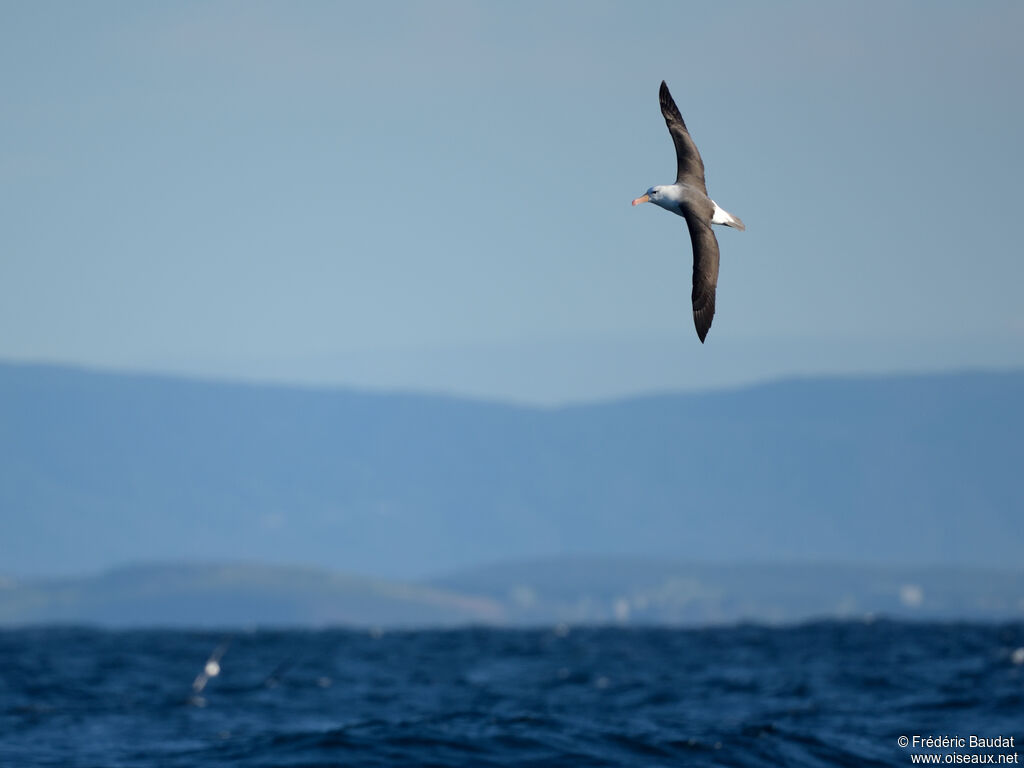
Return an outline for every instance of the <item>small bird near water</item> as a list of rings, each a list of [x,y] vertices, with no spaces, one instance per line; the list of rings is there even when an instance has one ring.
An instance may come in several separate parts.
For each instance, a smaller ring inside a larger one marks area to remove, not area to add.
[[[692,300],[694,322],[699,339],[703,343],[710,328],[715,310],[715,299],[719,268],[719,245],[710,225],[719,224],[744,230],[745,226],[739,218],[719,207],[707,194],[703,162],[666,84],[663,80],[660,87],[660,107],[675,146],[677,158],[677,175],[675,184],[651,187],[645,194],[633,200],[632,205],[650,202],[685,218],[690,235],[693,253],[693,277]]]

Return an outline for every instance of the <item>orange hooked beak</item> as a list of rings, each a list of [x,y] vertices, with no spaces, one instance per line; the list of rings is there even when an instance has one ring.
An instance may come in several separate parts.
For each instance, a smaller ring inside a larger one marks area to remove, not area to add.
[[[635,206],[639,204],[649,202],[649,195],[646,194],[637,198],[632,201],[632,205]]]

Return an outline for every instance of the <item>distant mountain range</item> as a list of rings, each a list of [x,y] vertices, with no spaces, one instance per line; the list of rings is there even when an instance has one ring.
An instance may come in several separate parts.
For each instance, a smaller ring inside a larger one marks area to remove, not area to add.
[[[244,628],[262,626],[436,627],[466,625],[524,626],[603,623],[692,626],[743,621],[782,623],[821,618],[864,619],[883,617],[940,620],[1024,620],[1024,570],[858,566],[810,564],[728,566],[678,563],[637,558],[580,557],[525,561],[461,572],[420,585],[373,580],[316,569],[233,564],[168,564],[126,567],[83,578],[0,583],[0,627],[61,623],[127,627],[164,626]]]
[[[21,585],[25,576],[97,572],[123,562],[181,561],[288,563],[404,581],[499,562],[558,555],[629,554],[678,562],[802,562],[1018,568],[1024,551],[1024,372],[783,381],[734,391],[681,395],[667,394],[600,404],[544,409],[399,393],[381,394],[186,380],[42,366],[0,364],[0,571]],[[452,617],[465,617],[465,585],[440,581],[430,587],[443,593]],[[642,598],[629,612],[642,613]],[[428,599],[414,590],[408,600]]]
[[[469,597],[432,587],[371,579],[317,569],[246,564],[164,564],[126,566],[86,577],[0,582],[0,627],[30,624],[79,623],[118,626],[179,626],[336,625],[391,626],[418,625],[442,626],[451,624],[500,621],[505,617],[499,605],[490,598]]]

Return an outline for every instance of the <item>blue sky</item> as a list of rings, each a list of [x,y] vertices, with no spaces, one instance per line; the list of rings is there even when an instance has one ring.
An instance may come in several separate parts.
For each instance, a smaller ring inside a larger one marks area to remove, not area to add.
[[[1024,270],[1017,226],[1024,203],[1021,142],[1024,6],[1016,2],[794,3],[6,3],[0,10],[0,357],[223,377],[443,391],[535,402],[562,402],[668,389],[701,389],[793,374],[1024,366]],[[674,177],[673,148],[656,103],[660,79],[667,80],[704,158],[711,196],[746,222],[748,231],[719,230],[722,258],[718,312],[706,346],[697,342],[689,309],[691,250],[683,221],[651,206],[629,207],[631,198]]]

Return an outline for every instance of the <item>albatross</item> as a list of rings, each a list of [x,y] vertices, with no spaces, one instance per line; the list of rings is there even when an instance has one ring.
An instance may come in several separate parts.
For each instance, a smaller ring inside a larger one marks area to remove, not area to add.
[[[703,162],[666,84],[662,81],[659,94],[661,111],[674,143],[677,157],[677,176],[674,184],[650,187],[646,193],[632,201],[633,206],[649,202],[685,218],[689,232],[693,253],[693,276],[692,299],[694,322],[699,339],[703,344],[710,328],[715,310],[715,298],[719,269],[719,245],[710,225],[717,224],[744,230],[745,226],[739,218],[721,208],[707,194]]]

